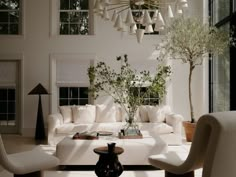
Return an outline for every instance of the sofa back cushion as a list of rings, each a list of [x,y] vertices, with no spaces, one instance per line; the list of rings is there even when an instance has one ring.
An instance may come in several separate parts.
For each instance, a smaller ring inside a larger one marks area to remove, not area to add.
[[[72,121],[72,113],[71,106],[60,106],[59,108],[61,115],[62,113],[63,119],[63,123],[71,123]]]
[[[146,110],[150,107],[153,107],[149,105],[143,105],[139,106],[139,108],[140,118],[142,122],[149,122],[148,110]]]
[[[112,107],[105,105],[96,105],[96,121],[97,123],[101,123],[116,122],[116,106],[110,106]]]
[[[171,110],[169,106],[165,105],[161,105],[157,106],[152,106],[146,107],[148,115],[149,121],[152,123],[164,122],[165,120],[166,115],[172,112],[171,111]]]
[[[87,105],[83,106],[74,106],[72,107],[73,117],[73,122],[76,123],[87,123],[91,124],[95,122],[96,114],[96,106],[94,105]]]

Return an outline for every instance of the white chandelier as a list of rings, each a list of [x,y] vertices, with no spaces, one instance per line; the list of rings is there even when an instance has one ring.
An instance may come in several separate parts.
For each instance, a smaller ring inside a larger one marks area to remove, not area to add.
[[[136,34],[138,43],[141,43],[142,39],[143,39],[144,33],[151,33],[163,31],[165,28],[166,24],[170,22],[175,16],[179,16],[183,15],[184,9],[188,7],[187,0],[95,0],[94,9],[94,13],[101,17],[105,20],[110,20],[114,23],[114,27],[119,31],[123,32],[127,31],[131,34]],[[112,14],[108,13],[113,10]]]

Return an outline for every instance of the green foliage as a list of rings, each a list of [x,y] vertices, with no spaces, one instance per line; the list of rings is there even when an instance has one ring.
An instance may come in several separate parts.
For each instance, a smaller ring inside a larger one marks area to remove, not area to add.
[[[144,103],[144,99],[148,94],[158,95],[160,100],[165,96],[166,92],[165,86],[167,77],[169,77],[171,73],[170,66],[160,66],[157,71],[157,72],[153,78],[149,71],[142,71],[138,73],[136,70],[132,69],[128,61],[127,55],[124,55],[124,57],[117,57],[117,61],[121,63],[120,71],[116,72],[115,70],[110,68],[110,66],[107,66],[105,62],[97,62],[96,66],[92,66],[88,68],[88,74],[90,81],[90,91],[95,99],[103,94],[111,96],[113,98],[114,102],[120,104],[127,113],[129,118],[129,119],[133,119],[138,106]],[[143,86],[147,86],[147,91],[143,94],[139,96],[133,92],[133,88],[137,87],[141,87]],[[132,120],[127,120],[127,122],[130,121],[132,122]]]
[[[227,46],[231,45],[235,42],[230,36],[227,32],[220,30],[215,27],[204,24],[199,20],[194,18],[177,18],[171,23],[169,27],[167,27],[167,32],[164,36],[162,44],[157,45],[157,49],[159,52],[159,59],[163,60],[164,59],[176,59],[180,60],[184,63],[189,64],[189,83],[188,81],[189,94],[190,114],[192,123],[194,120],[194,113],[192,103],[191,91],[191,87],[192,73],[196,65],[201,65],[204,59],[208,59],[209,53],[218,55],[223,53]]]

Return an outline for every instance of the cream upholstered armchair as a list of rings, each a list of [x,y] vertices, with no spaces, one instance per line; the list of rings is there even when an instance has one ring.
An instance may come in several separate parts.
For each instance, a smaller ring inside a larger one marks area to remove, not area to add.
[[[59,159],[51,155],[45,153],[39,146],[30,151],[20,152],[21,153],[8,154],[6,153],[2,139],[0,134],[0,165],[2,165],[5,169],[14,174],[14,177],[41,177],[41,171],[47,169],[57,166],[59,163]]]
[[[155,155],[149,157],[150,164],[161,169],[165,170],[165,177],[194,177],[194,170],[199,168],[203,168],[202,177],[231,177],[236,176],[236,111],[229,111],[225,112],[212,113],[204,115],[200,118],[197,124],[195,133],[189,154],[186,158],[181,157],[181,155],[175,152],[169,152],[165,154]]]

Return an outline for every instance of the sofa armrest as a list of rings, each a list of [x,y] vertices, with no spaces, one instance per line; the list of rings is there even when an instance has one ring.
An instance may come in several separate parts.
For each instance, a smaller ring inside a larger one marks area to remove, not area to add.
[[[52,145],[54,144],[53,141],[54,137],[56,133],[56,128],[61,126],[63,123],[63,118],[61,114],[59,113],[54,113],[56,114],[52,114],[48,115],[47,123],[48,125],[48,144]]]
[[[177,134],[181,135],[182,131],[182,126],[183,116],[179,114],[175,114],[171,113],[173,114],[166,114],[166,123],[174,128],[173,129],[173,130],[175,134]]]

